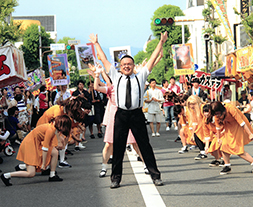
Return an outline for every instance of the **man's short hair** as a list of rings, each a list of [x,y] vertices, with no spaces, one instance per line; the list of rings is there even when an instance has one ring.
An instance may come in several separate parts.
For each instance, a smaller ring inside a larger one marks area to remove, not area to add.
[[[241,90],[241,95],[246,94],[246,91],[244,89],[242,92]]]
[[[80,82],[81,83],[84,85],[84,81],[82,80],[78,80],[77,84],[78,86]]]
[[[87,85],[89,88],[90,84],[90,83],[94,83],[94,81],[89,81]]]
[[[174,76],[173,76],[169,79],[171,80],[172,79],[176,80]]]
[[[199,78],[195,78],[190,82],[192,83],[196,83],[200,84]]]
[[[43,84],[40,88],[40,92],[44,92],[46,90],[46,86],[44,85]]]
[[[168,82],[168,81],[164,79],[162,82],[162,86],[164,86],[165,83]]]
[[[149,81],[149,83],[153,82],[154,80],[155,82],[157,81],[153,78],[152,77]]]
[[[124,58],[128,58],[132,59],[132,60],[134,64],[134,60],[132,56],[128,55],[124,55],[120,60],[120,63]]]

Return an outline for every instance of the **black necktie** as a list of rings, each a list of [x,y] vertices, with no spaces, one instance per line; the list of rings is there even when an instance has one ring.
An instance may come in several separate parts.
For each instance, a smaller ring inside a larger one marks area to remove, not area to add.
[[[130,78],[128,75],[127,77],[128,81],[127,79],[126,92],[126,98],[125,105],[128,110],[131,106],[131,83]]]

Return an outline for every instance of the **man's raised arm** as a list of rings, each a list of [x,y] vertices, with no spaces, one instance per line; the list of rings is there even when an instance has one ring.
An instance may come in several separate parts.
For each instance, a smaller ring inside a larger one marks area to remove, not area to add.
[[[152,54],[149,60],[146,65],[149,71],[151,72],[155,62],[158,57],[158,56],[161,51],[163,47],[163,44],[166,42],[167,38],[167,31],[163,34],[162,32],[161,34],[161,38],[156,48]]]
[[[111,64],[107,59],[107,58],[100,45],[98,42],[98,38],[97,33],[95,36],[93,33],[89,35],[89,39],[90,37],[89,41],[95,45],[98,55],[100,58],[105,68],[107,73],[110,71]]]

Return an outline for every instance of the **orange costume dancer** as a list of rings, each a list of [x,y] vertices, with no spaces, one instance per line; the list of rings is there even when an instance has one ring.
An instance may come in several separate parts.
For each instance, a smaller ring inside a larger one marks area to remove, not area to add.
[[[187,100],[187,106],[188,110],[186,113],[187,118],[188,116],[189,128],[191,131],[191,140],[196,142],[197,145],[200,150],[200,154],[193,159],[198,160],[199,160],[207,158],[207,156],[205,152],[205,146],[204,142],[205,142],[204,138],[203,125],[203,114],[201,113],[203,105],[203,104],[199,96],[195,95],[191,95]]]
[[[179,129],[180,127],[179,133],[180,137],[183,147],[177,152],[180,154],[182,154],[188,152],[188,148],[187,144],[194,145],[196,145],[194,141],[192,139],[191,141],[192,133],[190,130],[188,123],[188,115],[187,111],[188,111],[187,107],[185,107],[181,105],[175,105],[173,111],[174,109],[174,116],[179,118]]]
[[[226,174],[231,171],[230,154],[237,155],[247,161],[253,165],[253,159],[244,149],[244,145],[248,144],[253,138],[253,130],[248,121],[246,117],[243,115],[241,111],[234,106],[230,104],[224,104],[224,105],[220,102],[216,101],[216,102],[211,103],[211,115],[209,121],[213,115],[214,116],[215,124],[217,132],[217,140],[221,145],[220,150],[224,159],[225,166],[219,174]],[[221,132],[223,126],[225,130],[223,139],[221,139]]]
[[[210,104],[207,104],[203,106],[203,116],[204,114],[203,121],[203,127],[205,143],[205,149],[206,153],[209,153],[215,157],[215,161],[214,159],[209,165],[211,167],[219,166],[222,163],[218,160],[221,158],[220,145],[217,141],[217,132],[214,120],[208,120],[208,118],[211,112]],[[224,137],[224,127],[221,128],[220,139],[223,139]]]
[[[65,114],[69,116],[72,120],[72,128],[77,127],[79,123],[77,122],[82,122],[84,119],[85,114],[84,110],[85,111],[82,107],[82,103],[85,102],[84,98],[80,97],[76,98],[71,97],[63,101],[58,105],[55,105],[51,107],[46,111],[44,113],[40,118],[37,123],[37,127],[38,126],[45,123],[49,123],[51,119],[56,117],[57,116]],[[68,168],[72,167],[70,164],[65,161],[65,154],[67,147],[67,141],[65,144],[65,148],[59,151],[60,159],[59,167],[62,168]]]
[[[54,121],[51,123],[44,124],[37,127],[29,133],[21,143],[17,157],[17,159],[24,162],[26,164],[20,164],[15,167],[17,172],[5,173],[0,176],[5,185],[8,186],[13,185],[9,182],[11,177],[34,177],[36,172],[38,172],[42,170],[42,174],[46,175],[46,174],[50,175],[49,181],[60,181],[64,180],[54,173],[57,165],[58,156],[58,152],[55,146],[55,142],[57,145],[57,140],[55,137],[55,135],[62,140],[61,146],[57,146],[58,149],[63,148],[64,146],[65,139],[67,139],[70,133],[71,127],[71,119],[66,115],[56,117]],[[49,164],[51,169],[46,169]]]

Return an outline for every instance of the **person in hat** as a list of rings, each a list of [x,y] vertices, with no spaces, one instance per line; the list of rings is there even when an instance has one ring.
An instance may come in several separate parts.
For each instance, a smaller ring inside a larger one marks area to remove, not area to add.
[[[187,95],[191,96],[192,95],[196,95],[200,97],[203,101],[205,101],[207,97],[207,94],[202,90],[200,86],[199,87],[200,82],[198,78],[194,78],[191,82],[192,83],[192,87],[191,90],[188,91]]]

